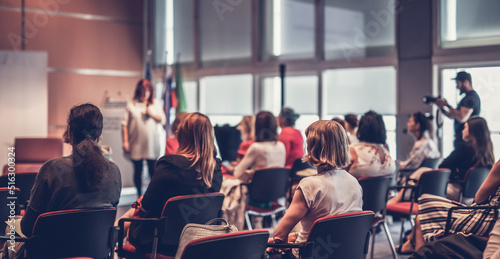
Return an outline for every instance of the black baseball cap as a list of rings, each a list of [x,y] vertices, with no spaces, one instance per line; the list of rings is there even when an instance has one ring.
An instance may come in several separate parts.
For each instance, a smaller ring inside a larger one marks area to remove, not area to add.
[[[464,71],[459,71],[461,72],[458,72],[455,78],[452,78],[452,80],[457,80],[462,82],[468,80],[466,81],[472,82],[471,77],[472,76],[468,73]]]

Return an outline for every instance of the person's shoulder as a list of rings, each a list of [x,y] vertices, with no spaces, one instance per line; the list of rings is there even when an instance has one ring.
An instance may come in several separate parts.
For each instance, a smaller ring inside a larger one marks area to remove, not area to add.
[[[168,154],[158,159],[157,164],[156,162],[157,165],[172,166],[183,168],[190,167],[191,165],[191,161],[184,156],[176,154]]]
[[[112,161],[106,159],[107,163],[106,161],[108,167],[108,171],[112,171],[111,172],[120,174],[120,171],[118,165]]]

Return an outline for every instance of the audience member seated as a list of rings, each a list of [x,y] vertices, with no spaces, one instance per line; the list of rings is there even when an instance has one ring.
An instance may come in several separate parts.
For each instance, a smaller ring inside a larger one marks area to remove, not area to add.
[[[357,136],[360,142],[350,145],[350,152],[352,161],[348,172],[358,179],[364,177],[374,177],[392,175],[395,171],[395,162],[391,157],[387,148],[386,139],[386,128],[382,116],[373,111],[369,111],[360,118]]]
[[[304,154],[303,147],[303,139],[302,135],[299,131],[294,128],[296,120],[299,118],[299,115],[295,113],[293,109],[289,108],[283,108],[278,118],[280,126],[282,130],[279,136],[279,140],[285,145],[286,153],[286,160],[285,167],[291,168],[294,162],[297,158],[301,158]]]
[[[64,140],[72,146],[73,150],[71,155],[47,161],[41,168],[36,178],[25,214],[21,221],[21,229],[16,229],[17,233],[21,232],[26,236],[31,236],[33,228],[39,215],[47,212],[80,208],[98,208],[115,207],[119,201],[121,189],[121,177],[119,169],[115,164],[104,157],[100,148],[97,144],[103,128],[103,117],[99,109],[91,104],[84,104],[72,108],[69,115],[67,129],[64,135]],[[13,252],[5,246],[2,259],[9,253],[8,258],[24,258],[24,243],[17,243]]]
[[[353,144],[358,142],[359,141],[357,138],[358,122],[359,124],[358,116],[354,114],[347,114],[344,116],[345,122],[345,128],[348,133],[349,141],[350,144]]]
[[[237,129],[240,131],[242,142],[239,147],[237,159],[237,163],[238,162],[243,158],[251,144],[253,144],[255,140],[254,132],[254,128],[255,120],[253,116],[244,116],[241,122],[238,124]]]
[[[254,132],[254,128],[255,120],[253,116],[244,116],[243,118],[237,126],[237,129],[240,133],[241,138],[241,142],[237,151],[237,157],[236,161],[233,161],[229,164],[224,166],[227,172],[233,172],[235,166],[239,163],[246,153],[248,149],[255,141]]]
[[[180,113],[176,114],[174,121],[171,126],[171,133],[166,142],[165,156],[166,155],[171,154],[175,154],[175,153],[179,147],[179,144],[176,136],[178,127],[181,121],[186,117],[188,113],[181,112],[183,113]]]
[[[361,187],[356,179],[342,168],[348,165],[349,161],[348,138],[346,132],[337,122],[333,121],[320,120],[312,124],[306,129],[307,143],[307,154],[305,158],[310,164],[317,167],[318,175],[308,177],[301,180],[296,190],[291,204],[286,213],[274,232],[273,238],[270,238],[269,242],[281,243],[286,242],[305,242],[307,238],[314,221],[322,217],[326,216],[358,211],[362,211],[362,191]],[[291,233],[292,228],[300,222],[301,228],[299,232]],[[267,249],[271,252],[274,249]],[[293,251],[294,255],[298,251]]]
[[[415,225],[408,241],[399,250],[404,253],[416,251],[426,243],[435,240],[437,236],[444,233],[446,220],[449,208],[456,206],[451,200],[438,196],[427,194],[423,194],[419,199],[419,213],[416,218]],[[452,221],[450,233],[456,233],[461,232],[465,234],[472,234],[480,236],[488,236],[496,221],[493,210],[456,210],[452,215]],[[493,167],[484,183],[482,184],[475,197],[475,203],[471,206],[479,206],[483,205],[494,206],[498,206],[500,198],[500,160]]]
[[[493,145],[491,140],[490,133],[487,123],[482,117],[472,117],[464,124],[464,128],[462,131],[462,137],[465,143],[458,146],[439,166],[439,168],[450,168],[452,173],[450,177],[451,182],[448,186],[447,191],[447,197],[454,200],[458,200],[461,189],[461,185],[458,183],[453,183],[453,181],[460,181],[464,180],[465,174],[471,167],[478,168],[486,168],[490,169],[494,163]]]
[[[271,112],[261,111],[256,115],[255,126],[255,141],[248,149],[245,155],[240,162],[235,168],[234,172],[234,176],[243,182],[247,183],[251,181],[255,170],[271,167],[281,167],[285,166],[285,146],[282,142],[278,141],[277,126],[277,121]]]
[[[466,156],[464,155],[470,152],[465,153],[461,153],[453,151],[451,155],[442,162],[439,168],[448,168],[452,171],[451,180],[462,180],[467,170],[472,167],[479,168],[484,167],[490,169],[494,162],[493,147],[490,136],[490,132],[486,122],[482,117],[473,117],[466,122],[462,131],[462,137],[468,146],[469,145],[472,152]],[[446,195],[448,199],[459,201],[459,196],[461,189],[461,184],[452,182],[448,184]],[[423,167],[415,171],[410,177],[412,179],[418,180],[422,173],[432,169]],[[402,191],[400,193],[388,201],[388,204],[396,203],[402,200]],[[408,194],[411,192],[405,192]]]
[[[220,191],[222,180],[222,174],[220,168],[220,160],[215,159],[214,131],[209,119],[207,116],[200,113],[189,113],[178,126],[177,137],[179,144],[179,148],[175,154],[166,155],[157,160],[155,173],[143,197],[137,199],[140,204],[138,209],[131,208],[122,218],[138,217],[143,218],[160,218],[164,206],[168,199],[176,196],[215,192]],[[149,223],[135,222],[130,224],[129,233],[129,242],[137,249],[141,251],[151,251],[153,238],[154,228]],[[167,256],[174,256],[176,252],[177,247],[168,247],[165,252]]]
[[[405,161],[401,161],[399,165],[399,169],[417,170],[420,166],[425,159],[433,159],[438,158],[441,156],[437,146],[432,137],[432,117],[429,118],[422,113],[418,112],[412,115],[409,119],[407,123],[407,129],[409,133],[417,139],[408,157]]]

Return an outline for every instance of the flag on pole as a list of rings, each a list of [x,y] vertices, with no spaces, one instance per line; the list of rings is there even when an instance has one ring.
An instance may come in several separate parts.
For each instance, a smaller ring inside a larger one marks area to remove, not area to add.
[[[148,62],[147,61],[146,65],[144,77],[144,79],[146,79],[150,82],[152,83],[152,79],[151,70],[150,63]]]
[[[166,123],[164,127],[168,136],[170,129],[170,110],[172,107],[172,102],[171,98],[172,92],[172,78],[171,73],[167,73],[167,69],[165,66],[164,72],[164,76],[163,80],[164,84],[164,89],[162,97],[164,104],[164,112],[166,116]]]
[[[176,114],[183,112],[186,112],[187,109],[186,104],[185,97],[183,89],[183,82],[181,69],[180,62],[177,62],[176,67],[176,86],[175,90],[176,102]]]

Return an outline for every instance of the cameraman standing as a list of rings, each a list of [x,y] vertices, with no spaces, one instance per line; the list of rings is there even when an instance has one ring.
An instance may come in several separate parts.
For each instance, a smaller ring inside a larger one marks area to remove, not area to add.
[[[456,82],[456,88],[460,90],[460,94],[465,94],[458,104],[456,109],[452,108],[444,98],[437,98],[436,102],[435,102],[444,115],[454,120],[454,128],[455,132],[454,149],[450,154],[439,166],[439,168],[447,168],[451,170],[451,174],[450,179],[452,182],[448,184],[447,193],[447,198],[458,201],[461,188],[461,185],[452,181],[455,180],[463,180],[467,171],[476,164],[477,160],[474,148],[471,144],[462,139],[462,132],[464,128],[464,124],[468,121],[470,117],[479,115],[481,107],[481,104],[479,96],[476,91],[473,91],[471,75],[464,71],[458,72],[454,79]]]
[[[461,95],[465,93],[465,95],[460,101],[455,109],[450,106],[445,99],[439,97],[436,101],[436,104],[443,113],[447,117],[454,120],[455,137],[454,144],[455,148],[457,148],[457,144],[465,143],[462,137],[462,131],[464,127],[465,122],[472,116],[478,116],[480,112],[481,106],[480,98],[476,91],[473,90],[472,86],[472,82],[471,75],[464,71],[460,71],[462,72],[458,72],[455,78],[453,78],[456,82],[456,87],[460,92]]]

